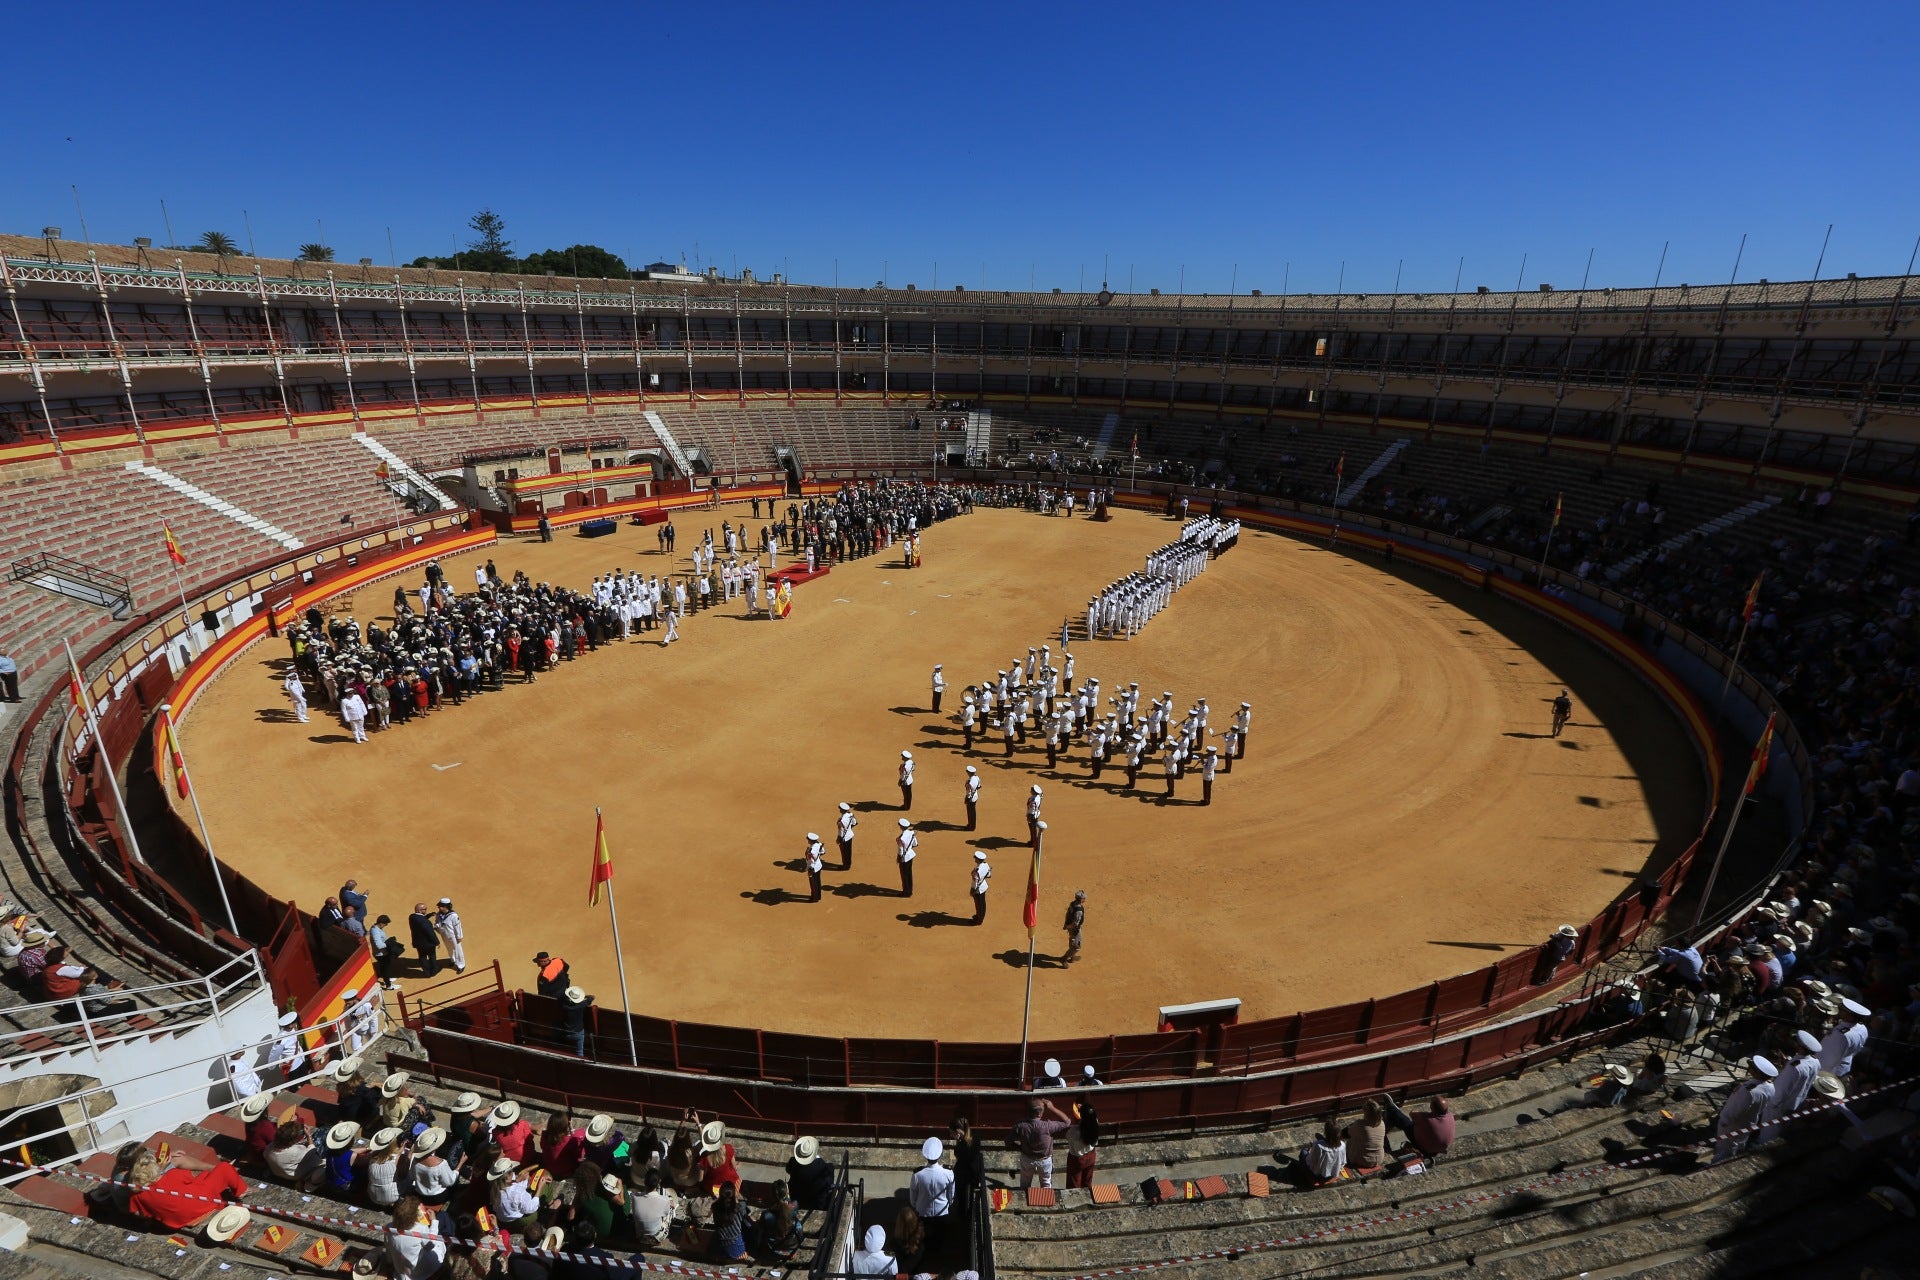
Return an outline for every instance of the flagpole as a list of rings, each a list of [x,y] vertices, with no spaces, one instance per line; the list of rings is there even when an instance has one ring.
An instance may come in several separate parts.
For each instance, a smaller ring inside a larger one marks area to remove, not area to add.
[[[1027,1053],[1029,1042],[1034,969],[1036,957],[1037,901],[1035,907],[1035,926],[1029,928],[1029,947],[1027,969],[1018,1083],[1024,1084],[1027,1070]],[[1033,853],[1032,882],[1037,888],[1043,851],[1045,824],[1041,823]]]
[[[236,937],[240,937],[230,900],[207,826],[198,799],[198,792],[192,787],[183,752],[179,747],[177,726],[168,703],[162,703],[159,708],[169,740],[169,750],[191,803],[231,933]]]
[[[70,642],[63,638],[63,647],[69,660],[70,675],[74,677],[74,693],[83,713],[97,751],[102,753],[108,785],[120,817],[121,832],[135,861],[146,864],[111,761],[105,759],[105,746],[101,737],[96,716],[71,648]]]
[[[1722,689],[1716,707],[1716,713],[1722,712],[1734,672],[1737,669],[1750,623],[1751,612],[1749,612],[1742,625],[1735,649],[1728,663]]]
[[[620,984],[623,1016],[627,1028],[632,1066],[638,1066],[637,1044],[632,1020],[633,1014],[628,992],[612,877],[608,876],[603,883],[606,889]],[[597,831],[602,830],[600,823],[601,810],[596,806],[596,821]],[[596,847],[596,860],[600,849]]]
[[[1545,561],[1550,554],[1551,544],[1560,519],[1561,497],[1557,495],[1555,514],[1543,547],[1543,551],[1536,564],[1536,584],[1544,585],[1544,569]]]
[[[167,559],[174,578],[182,609],[183,628],[190,651],[195,647],[193,638],[191,613],[184,590],[183,578],[180,572],[180,564],[174,557],[177,546],[172,537],[170,527],[163,520],[163,535],[167,548]]]
[[[1747,781],[1730,817],[1701,895],[1693,924],[1696,929],[1704,918],[1726,854],[1729,849],[1734,832],[1761,773],[1765,770],[1767,756],[1770,752],[1774,718],[1771,714],[1755,751],[1755,758],[1750,765]]]

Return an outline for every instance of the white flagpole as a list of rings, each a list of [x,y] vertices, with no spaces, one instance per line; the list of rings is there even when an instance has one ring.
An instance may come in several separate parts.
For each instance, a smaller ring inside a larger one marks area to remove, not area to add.
[[[239,937],[238,928],[211,839],[198,799],[198,793],[192,786],[184,758],[184,751],[179,749],[177,723],[172,715],[170,704],[164,703],[159,708],[170,738],[171,753],[178,756],[177,765],[192,806],[231,933]]]
[[[184,584],[179,565],[173,558],[172,553],[173,543],[170,529],[163,521],[163,538],[167,545],[167,559],[174,578],[182,609],[183,634],[191,651],[196,648],[191,615],[184,589]]]
[[[105,749],[93,707],[82,678],[75,685],[75,692],[86,720],[96,750],[102,753],[108,785],[118,811],[120,827],[135,861],[146,864],[111,761],[105,759]],[[80,670],[72,652],[70,643],[63,638],[63,647],[69,660],[70,675],[79,674]]]
[[[1724,703],[1729,690],[1733,673],[1737,669],[1750,623],[1751,615],[1750,611],[1743,621],[1734,651],[1727,665],[1723,687],[1716,706],[1717,711],[1724,710]]]
[[[1027,1071],[1027,1053],[1029,1041],[1033,982],[1036,954],[1035,933],[1037,929],[1038,905],[1036,901],[1035,908],[1035,929],[1029,929],[1029,948],[1026,981],[1018,1084],[1024,1085]],[[1044,842],[1044,825],[1043,823],[1034,848],[1032,878],[1037,890],[1040,877],[1041,861]]]
[[[613,880],[610,875],[604,883],[606,889],[621,991],[622,1013],[627,1029],[632,1066],[638,1066],[637,1044],[632,1021],[632,1009],[629,995],[613,889]],[[596,833],[603,833],[600,808],[596,807]],[[596,875],[600,849],[596,842]],[[603,838],[603,834],[597,834],[596,841]]]

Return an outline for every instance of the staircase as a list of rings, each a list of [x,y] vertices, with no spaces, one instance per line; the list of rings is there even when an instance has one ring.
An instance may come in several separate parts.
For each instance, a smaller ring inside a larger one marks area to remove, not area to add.
[[[12,562],[10,576],[14,581],[33,586],[107,609],[114,620],[123,620],[130,616],[133,604],[129,579],[69,558],[44,553]]]
[[[1749,502],[1712,520],[1673,536],[1652,547],[1645,548],[1631,556],[1609,567],[1606,571],[1609,580],[1617,580],[1637,567],[1651,555],[1661,552],[1670,552],[1690,542],[1700,540],[1779,505],[1781,498],[1776,495],[1768,495]]]
[[[364,432],[354,433],[353,439],[387,464],[390,476],[402,478],[415,494],[425,494],[435,502],[441,510],[452,510],[459,505],[446,495],[377,439]],[[386,482],[391,486],[392,478]]]
[[[290,551],[306,545],[302,539],[202,489],[159,467],[144,463],[127,463],[127,470],[177,492],[205,506],[247,528],[279,543]]]
[[[1109,412],[1103,419],[1099,435],[1090,451],[1091,458],[1096,462],[1104,460],[1111,448],[1120,424],[1120,415],[1116,412]]]
[[[1463,534],[1470,536],[1506,517],[1513,509],[1504,503],[1495,503],[1477,514],[1463,527]]]
[[[1341,490],[1336,505],[1344,507],[1349,506],[1362,491],[1368,482],[1382,472],[1410,442],[1403,438],[1393,442],[1362,472]]]
[[[966,445],[969,463],[991,456],[992,411],[983,409],[968,413],[966,433]]]
[[[664,420],[657,411],[647,410],[643,415],[649,425],[655,433],[682,476],[691,477],[694,473],[693,462],[676,439]]]

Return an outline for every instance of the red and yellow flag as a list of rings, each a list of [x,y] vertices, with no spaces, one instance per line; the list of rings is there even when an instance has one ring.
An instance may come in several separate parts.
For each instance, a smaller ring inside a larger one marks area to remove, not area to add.
[[[1758,598],[1764,576],[1764,570],[1756,578],[1747,595],[1743,606],[1742,617],[1743,625],[1750,622],[1756,610]]]
[[[177,793],[182,799],[190,795],[190,781],[170,713],[163,709],[159,716],[160,725],[169,754]]]
[[[83,690],[86,684],[69,649],[69,695],[72,708],[77,711],[85,711],[86,705]]]
[[[1561,520],[1563,508],[1563,494],[1557,493],[1551,528],[1556,529]]]
[[[390,479],[390,470],[388,465],[383,459],[376,468],[375,474],[378,479],[385,481]]]
[[[166,555],[170,562],[177,566],[184,566],[187,562],[183,552],[168,523],[163,522],[163,535]]]
[[[1032,852],[1029,877],[1023,911],[1023,922],[1031,938],[1037,927],[1038,883],[1040,853],[1037,846]]]
[[[596,832],[593,863],[590,875],[589,894],[589,906],[596,906],[600,900],[600,886],[612,879],[613,871],[610,851],[604,829],[604,819],[596,813]]]
[[[1760,738],[1753,751],[1751,764],[1743,792],[1743,796],[1751,796],[1761,778],[1767,769],[1771,743],[1775,725],[1775,715],[1770,714]]]

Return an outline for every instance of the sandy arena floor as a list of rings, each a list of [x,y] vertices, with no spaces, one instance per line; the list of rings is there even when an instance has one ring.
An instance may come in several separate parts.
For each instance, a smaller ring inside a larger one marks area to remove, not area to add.
[[[1077,678],[1209,699],[1218,731],[1243,697],[1255,708],[1249,754],[1201,808],[1196,775],[1168,805],[1158,773],[1128,795],[1123,769],[1090,784],[1083,747],[1051,773],[1038,740],[1005,761],[998,743],[975,754],[985,782],[979,833],[964,833],[959,689],[1058,633],[1062,617],[1175,534],[1175,523],[1125,511],[1109,524],[984,510],[928,532],[923,569],[906,572],[891,555],[854,562],[796,590],[793,618],[777,624],[718,610],[687,619],[675,646],[630,642],[356,745],[321,711],[297,726],[277,684],[284,642],[260,644],[204,693],[182,730],[212,833],[225,859],[310,910],[353,875],[401,930],[414,901],[452,895],[468,925],[470,960],[500,957],[510,983],[531,987],[534,951],[558,952],[603,1005],[620,1003],[606,914],[585,904],[596,804],[607,814],[634,1006],[658,1016],[809,1032],[1000,1041],[1019,1037],[1026,940],[1019,913],[1028,869],[1022,801],[1031,782],[1043,783],[1050,831],[1041,888],[1041,956],[1065,950],[1059,921],[1075,888],[1090,895],[1083,960],[1035,974],[1035,1036],[1150,1032],[1158,1005],[1237,995],[1249,1019],[1395,992],[1479,966],[1598,910],[1692,838],[1704,788],[1679,724],[1647,688],[1604,656],[1547,621],[1419,570],[1391,571],[1279,535],[1249,533],[1131,642],[1076,642]],[[492,551],[500,570],[580,587],[615,566],[660,572],[654,532],[625,526],[612,538],[503,543]],[[827,838],[840,800],[862,809],[853,871],[828,873],[825,900],[809,905],[800,858],[809,829]],[[900,750],[916,752],[917,892],[903,901],[892,856]],[[995,871],[987,924],[968,928],[971,849],[987,848]],[[1564,683],[1577,703],[1566,737],[1548,738],[1548,702]],[[677,516],[680,547],[746,507]],[[359,593],[358,617],[390,613],[391,580]],[[926,712],[933,663],[946,664],[947,715]],[[470,584],[473,555],[445,562],[450,582]]]

